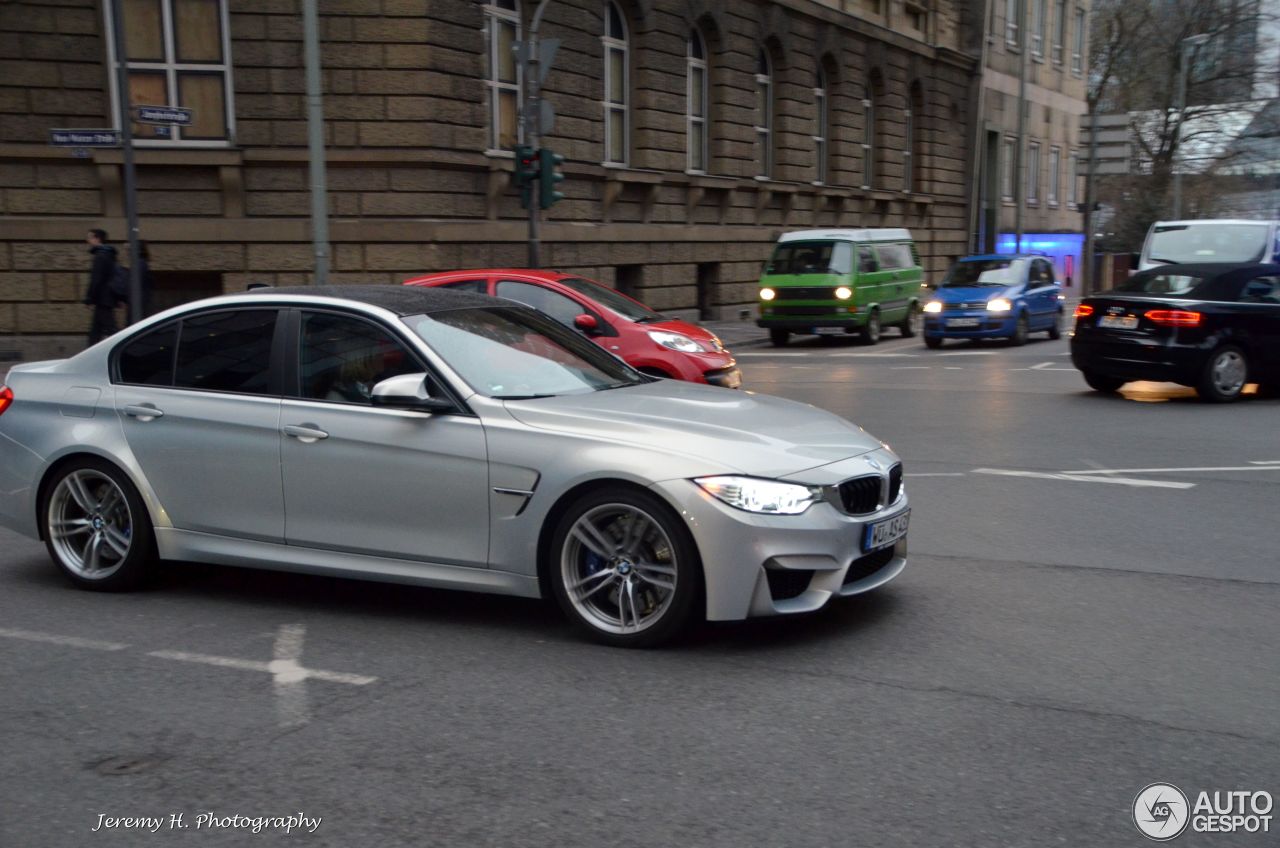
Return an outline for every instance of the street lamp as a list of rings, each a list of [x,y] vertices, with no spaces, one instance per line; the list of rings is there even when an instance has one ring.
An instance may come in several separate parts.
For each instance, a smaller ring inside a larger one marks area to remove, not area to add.
[[[1173,216],[1175,220],[1181,219],[1181,170],[1178,162],[1181,152],[1181,136],[1186,104],[1186,92],[1190,53],[1212,37],[1208,34],[1197,34],[1182,39],[1179,45],[1180,50],[1178,96],[1178,121],[1176,138],[1178,142],[1173,163],[1174,194],[1173,203]]]

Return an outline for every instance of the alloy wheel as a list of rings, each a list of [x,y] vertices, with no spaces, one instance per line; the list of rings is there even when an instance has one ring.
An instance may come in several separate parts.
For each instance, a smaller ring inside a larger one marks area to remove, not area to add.
[[[133,542],[134,522],[125,493],[115,481],[101,472],[91,469],[78,469],[66,475],[57,485],[50,497],[47,509],[48,532],[50,544],[63,565],[76,576],[88,580],[104,580],[118,571],[125,562]]]
[[[675,596],[679,572],[675,548],[659,522],[646,511],[630,504],[606,503],[589,510],[575,521],[565,539],[561,555],[561,577],[568,599],[578,613],[594,627],[606,633],[628,635],[646,631],[662,619]]]
[[[1230,349],[1221,352],[1215,356],[1211,366],[1211,377],[1214,388],[1222,397],[1231,397],[1239,393],[1244,386],[1247,374],[1247,366],[1243,355],[1238,350]]]

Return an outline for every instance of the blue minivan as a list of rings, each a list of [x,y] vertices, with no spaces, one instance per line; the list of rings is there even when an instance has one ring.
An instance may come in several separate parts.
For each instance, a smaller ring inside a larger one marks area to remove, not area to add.
[[[926,347],[938,349],[946,338],[965,339],[1006,338],[1012,346],[1024,344],[1031,332],[1047,331],[1050,340],[1061,337],[1065,299],[1055,278],[1051,261],[1040,255],[1018,254],[1014,255],[982,255],[962,258],[951,267],[923,308],[923,334]]]

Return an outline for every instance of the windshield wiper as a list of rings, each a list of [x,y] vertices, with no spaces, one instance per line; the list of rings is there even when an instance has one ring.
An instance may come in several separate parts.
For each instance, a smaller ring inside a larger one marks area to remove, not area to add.
[[[547,398],[558,396],[554,393],[543,393],[540,394],[506,395],[494,395],[493,398],[500,400],[523,400]]]
[[[1155,263],[1172,264],[1179,264],[1179,261],[1165,258],[1153,257],[1149,257],[1147,261]]]

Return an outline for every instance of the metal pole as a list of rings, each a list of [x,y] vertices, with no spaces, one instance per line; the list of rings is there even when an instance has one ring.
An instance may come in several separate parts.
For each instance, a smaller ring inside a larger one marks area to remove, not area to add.
[[[1021,0],[1020,4],[1021,18],[1019,22],[1018,37],[1020,49],[1020,57],[1018,101],[1017,144],[1014,173],[1015,181],[1015,253],[1021,253],[1024,226],[1023,217],[1025,202],[1027,176],[1023,172],[1025,164],[1027,102],[1026,97],[1029,43],[1026,33],[1027,16],[1026,11],[1026,0]]]
[[[314,283],[320,286],[328,282],[330,263],[325,146],[317,0],[303,0],[304,40],[310,180],[311,186],[311,221],[315,262]]]
[[[538,30],[549,0],[541,0],[534,13],[525,47],[525,105],[525,136],[524,143],[532,148],[536,155],[540,145],[541,123],[539,68]],[[530,268],[540,268],[540,195],[539,186],[531,186],[530,191],[528,238],[528,264]]]
[[[1182,200],[1181,195],[1181,172],[1178,166],[1178,161],[1180,154],[1180,140],[1186,96],[1188,58],[1187,53],[1187,40],[1179,43],[1179,73],[1177,93],[1177,105],[1178,119],[1177,130],[1175,134],[1175,146],[1171,162],[1173,173],[1173,217],[1176,221],[1181,219]]]
[[[112,37],[116,62],[118,115],[121,131],[124,165],[123,181],[127,232],[130,256],[129,293],[128,313],[130,324],[143,318],[143,302],[139,241],[139,229],[136,198],[136,172],[134,158],[128,75],[121,0],[111,0],[112,22]]]
[[[988,159],[982,155],[986,136],[985,107],[986,99],[985,72],[989,55],[989,45],[993,35],[988,31],[993,0],[984,0],[983,5],[984,12],[981,33],[980,65],[976,79],[976,106],[972,142],[969,221],[970,245],[973,253],[984,252],[983,245],[979,244],[980,218],[984,210],[980,209],[983,196],[983,165]]]
[[[1084,225],[1085,229],[1084,252],[1082,259],[1082,280],[1081,295],[1088,295],[1094,287],[1094,228],[1092,222],[1095,199],[1096,165],[1097,155],[1097,113],[1098,103],[1094,103],[1091,110],[1090,119],[1090,135],[1085,197]]]

